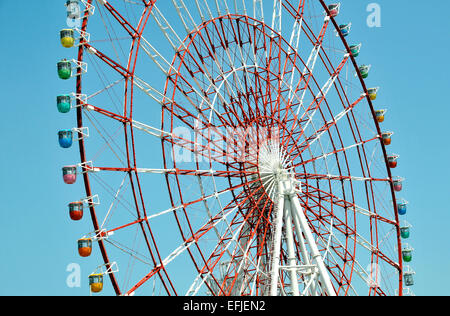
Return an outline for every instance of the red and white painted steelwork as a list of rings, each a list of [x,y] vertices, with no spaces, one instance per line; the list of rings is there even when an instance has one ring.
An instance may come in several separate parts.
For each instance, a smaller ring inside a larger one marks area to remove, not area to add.
[[[80,165],[92,222],[79,236],[93,236],[100,249],[99,265],[109,279],[116,295],[391,295],[404,293],[401,237],[393,179],[382,134],[385,130],[377,119],[374,106],[363,78],[348,43],[353,35],[344,38],[339,27],[339,10],[346,10],[344,5],[329,10],[331,2],[319,0],[204,0],[126,1],[84,0],[77,63],[85,66],[76,69],[77,131],[89,129],[89,138],[79,134]],[[363,48],[357,60],[365,58]]]

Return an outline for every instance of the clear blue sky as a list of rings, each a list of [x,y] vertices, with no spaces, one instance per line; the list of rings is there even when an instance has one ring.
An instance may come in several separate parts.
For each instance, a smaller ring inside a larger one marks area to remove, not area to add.
[[[80,233],[77,227],[68,221],[66,208],[69,189],[62,183],[60,166],[67,164],[67,152],[59,149],[56,136],[58,130],[74,124],[71,118],[61,116],[56,110],[55,97],[64,88],[56,74],[56,62],[65,55],[59,43],[59,31],[64,25],[64,1],[47,0],[39,1],[0,0],[0,34],[2,39],[1,50],[0,86],[2,117],[1,131],[0,233],[3,240],[0,261],[0,295],[88,295],[89,291],[85,280],[81,288],[67,288],[66,281],[68,263],[82,263],[76,252],[74,237]],[[410,203],[408,220],[414,227],[410,243],[415,249],[414,260],[411,265],[416,272],[414,292],[419,295],[450,295],[448,288],[450,281],[450,251],[448,234],[450,222],[450,191],[449,180],[450,133],[449,128],[450,106],[446,93],[450,88],[449,72],[450,30],[447,1],[433,0],[426,2],[415,0],[377,0],[382,9],[382,28],[368,28],[366,24],[366,5],[375,1],[353,1],[345,0],[341,20],[354,23],[351,36],[364,44],[364,60],[373,65],[370,82],[383,88],[378,102],[385,104],[389,110],[385,124],[395,131],[394,144],[395,152],[402,155],[395,173],[407,178],[403,195]],[[84,196],[79,186],[69,190],[79,190],[78,195]],[[85,278],[91,271],[82,271]],[[77,157],[75,148],[71,156]]]

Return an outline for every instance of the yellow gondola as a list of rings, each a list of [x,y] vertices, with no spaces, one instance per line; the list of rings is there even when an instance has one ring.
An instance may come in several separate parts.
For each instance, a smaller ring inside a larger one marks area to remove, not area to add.
[[[61,43],[63,47],[67,48],[71,48],[73,47],[75,43],[74,30],[72,29],[64,29],[60,31]]]
[[[91,292],[96,293],[98,293],[102,291],[103,289],[103,274],[93,274],[89,276],[89,283]]]
[[[378,93],[378,92],[380,88],[378,87],[374,88],[372,88],[368,89],[368,93],[370,98],[372,101],[376,100]]]
[[[375,112],[377,121],[380,123],[384,122],[385,118],[385,115],[387,111],[383,109],[381,110],[376,110]]]

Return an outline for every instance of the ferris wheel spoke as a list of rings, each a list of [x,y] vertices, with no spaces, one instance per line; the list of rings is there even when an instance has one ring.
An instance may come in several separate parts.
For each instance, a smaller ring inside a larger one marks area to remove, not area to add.
[[[177,168],[175,169],[162,169],[164,170],[152,169],[138,168],[136,172],[143,173],[159,173],[164,174],[179,175],[183,176],[185,175],[203,177],[237,177],[239,178],[246,175],[250,175],[255,174],[255,172],[239,171],[226,170],[222,171],[210,170],[185,170]]]
[[[355,202],[350,202],[345,199],[341,198],[330,192],[318,189],[318,188],[309,184],[306,184],[309,190],[305,190],[304,194],[317,200],[317,204],[321,200],[328,202],[337,206],[339,210],[343,210],[352,209],[359,214],[366,216],[366,217],[375,219],[392,225],[396,224],[395,220],[389,219],[382,216],[368,209],[356,204]]]
[[[378,245],[373,244],[355,231],[354,234],[349,234],[348,238],[352,239],[355,243],[368,251],[372,255],[384,261],[396,269],[399,269],[399,263],[395,262],[388,257],[384,252],[380,250]],[[338,243],[342,248],[343,246],[342,242],[337,238],[337,236],[330,231],[327,225],[324,225],[323,228],[329,231],[330,236],[332,237],[334,241]],[[343,260],[348,257],[341,256],[341,259]],[[320,238],[322,238],[323,234],[319,234]],[[336,251],[336,250],[333,246],[332,249]],[[356,262],[355,258],[352,260]],[[376,261],[378,260],[373,260]]]
[[[253,0],[253,16],[255,19],[256,20],[263,22],[264,22],[264,15],[263,0]]]
[[[333,86],[341,71],[345,65],[349,58],[348,53],[344,58],[339,65],[331,75],[327,82],[325,84],[320,90],[319,94],[315,96],[313,101],[310,105],[306,112],[300,118],[297,124],[301,125],[304,131],[312,121],[320,106],[325,99],[332,86]],[[307,120],[304,116],[308,116]]]
[[[94,111],[100,114],[117,121],[121,123],[126,123],[130,120],[128,118],[121,115],[93,105],[88,103],[84,103],[83,105],[82,103],[83,108],[88,111]]]
[[[338,253],[336,253],[336,249],[340,248],[342,249],[346,249],[346,247],[342,240],[341,240],[334,234],[330,233],[330,237],[331,237],[333,241],[337,246],[332,248],[333,252],[329,253],[329,254],[333,259],[336,263],[340,261],[344,260],[348,263],[352,262],[354,266],[353,269],[365,284],[369,285],[371,277],[367,271],[362,266],[357,257],[353,255],[347,251],[346,252],[345,256]],[[356,295],[357,292],[348,279],[349,289],[353,290]],[[336,254],[338,255],[339,259],[338,259],[333,256]],[[325,242],[321,236],[319,235],[323,242]],[[327,226],[323,226],[327,229]],[[345,273],[344,276],[345,278]]]
[[[199,273],[197,277],[189,290],[187,295],[195,295],[200,288],[204,283],[209,275],[211,275],[212,271],[210,271],[205,274],[205,266],[202,270],[198,269]],[[226,207],[222,208],[222,213],[231,207],[235,208],[240,206],[244,204],[249,197],[245,197],[243,190],[242,192],[238,194],[235,200],[228,203]],[[223,253],[228,252],[228,248],[232,244],[223,238],[219,238],[225,242],[217,243],[216,247],[213,253],[220,247],[222,247]],[[226,221],[226,229],[224,235],[229,234],[232,230],[232,225]],[[230,222],[236,223],[235,218],[239,215],[238,211],[234,216],[234,219]],[[229,243],[223,248],[226,242]],[[209,262],[212,256],[208,260]],[[205,262],[207,268],[207,262]]]
[[[225,75],[219,67],[219,78],[217,78],[223,82],[218,86],[216,80],[212,78],[205,66],[205,77],[208,85],[207,89],[203,90],[205,95],[206,91],[210,91],[215,94],[214,99],[211,101],[205,99],[206,103],[210,109],[210,113],[207,119],[208,124],[212,123],[213,114],[220,117],[222,115],[218,112],[218,108],[214,105],[218,103],[222,104],[225,109],[230,109],[231,111],[235,111],[228,101],[220,91],[222,84],[225,88],[225,92],[230,96],[232,100],[237,97],[234,92],[228,81],[229,75]],[[234,73],[229,74],[234,76]],[[237,114],[236,112],[232,114]],[[198,108],[201,109],[201,107]]]
[[[382,178],[362,177],[352,176],[340,175],[322,174],[300,173],[296,173],[298,179],[307,180],[323,180],[344,181],[360,181],[365,182],[369,181],[369,182],[373,181],[390,182],[390,178]]]
[[[230,14],[230,11],[227,2],[227,0],[214,0],[216,6],[216,10],[219,17],[220,17],[224,14],[223,10],[225,11],[225,15],[226,14]],[[224,8],[221,7],[224,6]]]
[[[245,0],[241,0],[242,9],[243,11],[243,15],[245,16],[249,15],[247,13],[246,3],[245,5]],[[238,3],[236,2],[239,0],[234,0],[235,7],[235,11],[238,12],[240,11],[238,7]]]
[[[318,160],[327,158],[328,157],[333,155],[337,155],[339,153],[344,153],[354,148],[360,147],[368,143],[379,139],[379,136],[375,136],[375,137],[344,147],[337,149],[327,153],[325,153],[319,156],[313,157],[307,160],[297,164],[293,165],[293,167],[295,167],[308,164]],[[299,155],[298,154],[292,158],[291,158],[293,162]]]
[[[210,199],[217,198],[221,196],[236,190],[240,189],[249,184],[239,184],[233,186],[214,193],[206,196],[202,196],[202,197],[192,201],[183,203],[183,204],[177,206],[173,206],[173,207],[164,211],[151,215],[147,217],[147,220],[161,216],[166,214],[173,213],[180,210],[184,209],[189,206],[202,202],[204,202]],[[251,183],[255,183],[258,181],[254,181]],[[239,195],[243,194],[243,190]],[[222,212],[221,210],[218,214]],[[228,206],[224,208],[230,207]]]
[[[225,42],[229,43],[224,30],[223,20],[219,20],[221,28],[217,27],[216,21],[212,20],[211,23],[215,28],[216,32],[219,36],[221,45],[226,56],[226,59],[222,58],[219,59],[217,55],[218,50],[210,51],[209,47],[215,48],[215,46],[211,38],[210,33],[206,27],[205,30],[207,36],[208,42],[207,42],[200,32],[198,36],[203,42],[203,47],[208,47],[209,52],[209,56],[213,59],[217,73],[217,78],[223,82],[217,88],[217,80],[212,79],[214,75],[209,72],[208,67],[203,67],[206,80],[209,85],[208,89],[205,90],[208,91],[212,88],[222,104],[223,104],[230,108],[230,104],[226,100],[220,91],[220,86],[224,86],[227,93],[232,99],[237,97],[235,90],[229,80],[230,75],[233,75],[233,79],[238,83],[240,91],[249,91],[245,89],[240,77],[235,74],[240,69],[233,69],[236,68],[230,54],[230,50],[228,46]],[[231,69],[229,73],[224,72],[222,64],[223,62],[227,63]],[[245,71],[246,65],[242,65],[242,70],[243,68],[246,75],[248,73]],[[192,45],[196,46],[195,41]]]
[[[209,23],[214,26],[215,30],[219,37],[222,50],[225,54],[225,59],[223,55],[220,59],[217,57],[218,50],[214,49],[215,45],[211,40],[210,32],[207,27],[205,30],[209,43],[209,45],[200,32],[199,36],[204,44],[205,47],[212,47],[214,51],[209,50],[209,55],[213,58],[218,74],[218,79],[222,80],[221,86],[223,85],[228,95],[232,100],[238,98],[238,94],[248,92],[247,82],[251,81],[248,70],[252,67],[256,67],[256,59],[254,59],[254,66],[246,64],[241,45],[237,45],[239,53],[232,52],[229,44],[230,40],[225,32],[225,29],[229,29],[229,26],[224,25],[224,19],[219,19],[219,27],[214,19]],[[209,74],[206,67],[203,68],[206,69],[207,81],[210,83],[208,91],[211,87],[216,90],[216,96],[218,96],[223,104],[230,108],[230,106],[219,91],[219,89],[215,88],[216,82],[211,80],[213,74]],[[232,54],[236,59],[236,55],[241,57],[241,67],[236,67],[235,62],[232,58]],[[232,32],[236,42],[237,40],[233,25],[234,20],[230,19],[230,23],[232,28]],[[222,64],[224,63],[229,66],[231,70],[227,73],[224,72]],[[244,83],[236,73],[241,70],[244,75]],[[248,115],[243,109],[244,111],[235,117]],[[236,88],[238,89],[234,89],[232,82],[237,83]],[[254,110],[249,107],[247,111],[251,112]],[[234,80],[230,82],[231,74]],[[238,27],[240,22],[237,22]]]
[[[123,66],[122,65],[98,50],[89,44],[87,42],[85,45],[87,51],[92,54],[96,56],[110,67],[120,74],[122,77],[127,78],[131,77],[131,73]]]
[[[208,259],[206,264],[204,266],[200,271],[187,293],[186,296],[196,295],[203,285],[209,280],[214,282],[212,286],[219,287],[219,294],[226,295],[226,294],[213,275],[213,271],[216,266],[220,264],[220,260],[224,253],[228,252],[230,247],[233,243],[237,243],[237,239],[240,232],[243,228],[246,222],[238,223],[239,227],[235,229],[235,231],[231,231],[236,224],[235,220],[232,220],[232,223],[228,225],[227,229],[224,235],[219,239],[223,242],[219,242]],[[232,232],[235,234],[227,237],[226,237]],[[211,260],[216,260],[212,263]]]
[[[205,179],[200,176],[196,176],[200,189],[201,194],[202,196],[206,196],[207,194],[205,190]],[[208,217],[211,218],[213,217],[211,209],[212,209],[208,204],[206,200],[204,200],[203,203],[204,206]],[[218,209],[222,210],[222,213],[225,209],[222,202],[220,198],[220,196],[216,196],[214,200],[217,202]],[[212,177],[213,187],[214,192],[218,192],[218,182],[216,178]],[[220,238],[220,233],[218,228],[214,226],[214,231],[216,234],[217,238]],[[229,226],[228,220],[227,222],[226,220],[224,225]]]
[[[298,115],[299,110],[303,107],[303,100],[306,89],[304,90],[303,95],[300,100],[297,112],[294,116],[294,123],[290,129],[289,135],[284,135],[285,139],[283,143],[290,139],[285,136],[293,136],[297,134],[294,144],[300,143],[300,139],[304,134],[309,125],[314,126],[313,119],[318,110],[321,111],[320,107],[334,83],[340,72],[346,63],[350,55],[347,54],[334,72],[316,96],[307,109],[306,109],[300,118]],[[288,151],[290,155],[295,150],[299,149],[294,159],[297,158],[311,143],[307,141],[303,142],[303,148],[298,149],[296,146],[294,146]],[[335,121],[326,123],[323,127],[318,130],[314,128],[315,133],[322,133],[326,131],[335,124]],[[300,131],[296,132],[293,131],[299,126]],[[286,112],[285,123],[286,121],[288,112]],[[342,118],[345,114],[345,111],[341,116]]]
[[[335,215],[338,213],[331,209],[325,208],[320,202],[319,197],[313,196],[310,192],[304,195],[312,202],[309,204],[306,204],[306,201],[301,197],[299,197],[306,209],[314,214],[315,218],[314,221],[320,222],[324,227],[330,225],[344,235],[348,234],[349,236],[357,233],[349,227],[347,222],[342,220]],[[333,232],[329,231],[330,235]],[[313,205],[311,203],[315,203]],[[317,211],[315,210],[317,207]],[[313,220],[310,221],[313,222]]]
[[[142,37],[141,46],[147,54],[160,69],[164,74],[169,75],[169,73],[175,74],[179,76],[182,76],[180,72],[171,64],[169,64],[165,58],[144,38]],[[205,90],[204,89],[202,84],[195,80],[197,87],[201,90],[194,89],[190,84],[189,86],[197,95],[204,103],[208,104],[210,108],[214,108],[209,101],[204,97],[205,93],[199,93],[204,91],[208,91],[211,87],[216,89],[216,85],[212,79],[212,75],[207,73],[207,68],[203,66],[202,73],[209,84],[209,88]],[[216,54],[210,53],[220,71],[221,76],[227,86],[229,86],[229,82],[225,79],[229,76],[227,76],[221,71],[221,67],[215,55]],[[142,91],[147,92],[154,92],[156,90],[142,80],[139,80],[142,85],[140,86],[147,88]],[[160,103],[163,98],[163,94],[158,91],[156,97],[151,93],[150,96],[158,102]],[[189,51],[185,50],[189,57],[194,58]],[[183,60],[183,65],[190,71],[189,67]],[[222,102],[224,102],[224,97],[218,94]],[[192,102],[190,103],[196,108],[196,103]],[[227,53],[228,59],[232,62],[228,52]],[[185,45],[180,42],[181,47],[185,47]],[[210,47],[208,46],[205,41],[206,47]],[[188,93],[184,94],[187,95]]]
[[[207,287],[218,287],[219,295],[232,295],[229,293],[225,292],[226,286],[230,280],[235,280],[236,275],[232,277],[228,277],[231,262],[234,262],[235,266],[239,266],[236,273],[241,272],[243,259],[247,257],[249,250],[255,231],[249,232],[248,240],[242,245],[241,237],[246,226],[249,226],[248,221],[255,211],[257,207],[253,206],[250,210],[249,208],[245,216],[237,213],[221,237],[215,248],[209,256],[190,288],[187,295],[196,295],[202,286],[210,279],[214,284]],[[219,276],[219,281],[213,274],[214,269],[219,269],[221,265],[229,263],[226,272]],[[232,244],[235,244],[235,248],[229,260],[223,263],[220,262],[229,249]],[[263,216],[264,210],[270,200],[266,200],[258,220],[254,227],[257,227]],[[242,205],[247,202],[247,198],[241,201],[238,205]],[[256,264],[250,259],[248,262],[256,268]],[[262,189],[261,185],[257,190],[252,192],[252,196],[258,191]],[[261,201],[264,195],[261,195],[257,201]],[[230,293],[234,288],[229,289]],[[235,262],[233,258],[238,260]]]
[[[309,198],[316,199],[316,203],[322,212],[324,211],[328,212],[326,208],[319,202],[319,199],[326,201],[346,210],[350,208],[359,213],[373,220],[385,222],[395,227],[396,223],[395,221],[389,220],[377,214],[374,214],[355,204],[347,202],[334,196],[335,195],[328,194],[328,196],[333,196],[331,200],[327,199],[327,193],[323,191],[319,197],[311,193],[306,194]],[[357,244],[369,251],[372,254],[383,260],[394,268],[399,269],[399,264],[390,259],[384,252],[380,250],[378,245],[374,245],[355,230],[348,232],[349,227],[346,223],[340,222],[342,223],[332,226],[335,228],[344,236],[353,240]],[[312,207],[308,206],[308,209],[318,218],[321,223],[326,222],[322,227],[326,229],[333,238],[337,238],[336,235],[329,230],[330,221],[327,221],[327,216],[317,214]],[[337,212],[332,212],[331,215],[334,219],[340,221],[334,214]],[[346,227],[345,232],[340,229],[341,226]],[[324,236],[324,234],[317,234],[320,236]],[[345,260],[346,256],[341,257]]]
[[[198,169],[196,170],[192,170],[176,168],[168,169],[146,168],[139,168],[117,167],[108,167],[86,166],[86,171],[91,172],[108,171],[123,172],[127,173],[132,172],[143,174],[157,174],[166,175],[189,176],[212,177],[220,177],[227,178],[231,177],[240,178],[244,176],[248,176],[255,175],[258,171],[254,171],[214,170],[213,169],[207,170],[202,170]]]
[[[147,55],[154,63],[166,76],[169,75],[169,70],[173,71],[177,71],[157,49],[143,36],[141,36],[140,46],[144,51]]]
[[[195,0],[197,9],[199,13],[203,23],[206,22],[207,19],[211,20],[213,19],[213,15],[211,10],[206,0],[201,1],[201,3],[199,3],[199,0]],[[203,7],[204,11],[202,9]],[[204,12],[205,10],[206,14]]]
[[[114,190],[109,184],[99,177],[94,177],[94,178],[105,190],[113,199],[116,202],[121,205],[122,208],[128,212],[131,218],[135,219],[136,218],[136,213],[134,209],[134,205],[133,205],[127,200],[121,197],[118,193],[121,190]],[[105,222],[107,220],[108,214],[105,218]]]
[[[109,2],[105,0],[100,0],[102,1],[98,1],[103,7],[107,9],[114,18],[124,29],[129,34],[131,38],[133,38],[139,34],[137,30],[115,9]],[[146,7],[150,5],[150,1],[148,4],[144,2],[146,6]]]
[[[324,257],[329,259],[330,255],[335,264],[328,263],[327,265],[330,272],[338,283],[342,283],[342,278],[346,279],[344,271],[346,265],[351,264],[350,262],[353,261],[354,255],[350,252],[346,243],[342,243],[337,237],[336,231],[338,232],[346,239],[351,238],[357,234],[355,230],[350,228],[347,223],[342,221],[333,214],[334,213],[321,206],[317,213],[313,207],[307,205],[300,195],[299,198],[305,206],[305,209],[312,213],[315,217],[313,219],[309,218],[309,223],[315,235],[322,245],[321,253],[324,253]],[[345,262],[344,266],[340,266],[339,262]],[[339,241],[337,244],[333,243],[337,240]],[[328,215],[324,215],[323,212],[328,213]],[[338,255],[338,259],[334,256],[334,255]],[[338,274],[334,271],[337,270]],[[331,249],[334,252],[330,252]]]
[[[301,0],[298,9],[296,10],[295,18],[289,42],[289,46],[288,55],[292,54],[291,49],[292,47],[294,50],[296,60],[299,54],[298,53],[299,44],[302,31],[303,20],[304,8],[304,4],[305,4],[303,0]],[[296,77],[297,67],[293,66],[291,71],[290,80],[288,100],[291,101],[293,97],[293,93],[294,81]],[[300,81],[302,78],[297,79]],[[299,73],[300,77],[302,75]],[[286,9],[289,11],[289,8]],[[295,62],[292,64],[295,65]]]
[[[165,137],[171,137],[174,139],[180,139],[176,136],[164,131],[146,124],[134,120],[128,119],[130,118],[124,116],[101,108],[96,106],[91,105],[83,102],[82,107],[88,111],[92,111],[96,112],[121,123],[123,123],[157,138],[161,139]],[[109,142],[105,139],[105,143],[109,146]],[[100,135],[102,133],[96,128]],[[91,121],[92,124],[95,125],[94,122]],[[115,153],[113,149],[111,148],[113,151]]]
[[[118,249],[124,253],[129,255],[131,258],[135,259],[144,264],[148,266],[154,266],[152,259],[136,251],[132,248],[128,247],[124,245],[118,241],[108,238],[109,239],[105,239],[105,242]]]
[[[198,81],[194,79],[197,86],[200,87],[200,91],[191,85],[183,76],[179,75],[177,79],[181,81],[182,83],[187,85],[187,89],[183,89],[182,92],[183,96],[190,104],[203,118],[203,124],[208,124],[210,117],[208,117],[204,114],[204,110],[201,106],[206,103],[208,109],[215,113],[220,118],[221,114],[211,101],[209,100],[207,95]],[[194,115],[174,101],[166,101],[165,105],[174,103],[177,110],[183,111],[190,116],[194,116]],[[193,100],[190,96],[193,93],[196,99]],[[175,82],[175,78],[169,77],[171,81]],[[178,117],[182,120],[183,120],[183,117]]]
[[[191,14],[185,4],[183,0],[172,0],[172,2],[181,21],[185,28],[187,33],[189,34],[193,31],[198,29],[198,25],[193,19]]]
[[[317,39],[313,40],[308,36],[314,46],[308,58],[304,69],[302,73],[302,78],[297,85],[297,90],[303,82],[301,90],[302,94],[300,98],[300,103],[297,107],[296,116],[299,116],[301,107],[307,91],[307,87],[309,86],[310,82],[314,75],[313,75],[317,60],[320,52],[322,48],[322,44],[329,24],[329,19],[325,18],[323,26]],[[300,29],[296,32],[301,32],[301,27]],[[290,100],[289,104],[291,104],[292,100]]]
[[[109,217],[113,209],[116,205],[116,202],[118,202],[119,198],[122,193],[122,190],[124,186],[127,176],[125,175],[119,187],[114,196],[113,201],[112,201],[108,210],[100,226],[100,229],[104,229],[103,228]],[[124,192],[126,189],[125,187]]]
[[[145,81],[135,75],[134,78],[133,83],[146,94],[160,105],[163,105],[166,99],[164,93],[161,92],[157,89],[153,87]]]
[[[327,122],[322,126],[314,131],[312,135],[308,137],[297,147],[301,153],[309,146],[313,144],[318,140],[334,126],[336,126],[339,121],[343,118],[347,116],[349,112],[353,110],[366,96],[362,95],[359,99],[332,118],[334,119],[328,122]],[[309,119],[311,120],[311,116]]]
[[[272,25],[272,29],[279,34],[283,33],[282,32],[282,0],[274,0],[273,7]]]
[[[168,42],[172,47],[175,52],[179,52],[180,48],[184,47],[183,41],[180,38],[177,33],[156,5],[154,5],[151,14],[155,21],[159,27],[160,30],[166,38]]]
[[[162,269],[165,269],[169,263],[170,263],[184,252],[189,250],[190,247],[198,243],[198,241],[212,229],[217,226],[222,222],[226,220],[228,216],[233,213],[238,209],[238,205],[229,208],[226,212],[221,212],[213,218],[212,218],[189,238],[187,239],[176,249],[159,264],[153,268],[151,272],[149,273],[131,288],[127,293],[130,294],[134,292],[141,286],[151,278]]]
[[[162,138],[169,144],[173,146],[175,151],[183,150],[189,154],[194,156],[197,161],[210,160],[215,163],[228,166],[237,170],[241,170],[239,163],[236,165],[233,161],[237,161],[242,153],[239,151],[243,149],[239,145],[231,144],[229,139],[225,136],[218,133],[213,141],[210,139],[210,135],[206,135],[198,130],[195,130],[196,135],[194,139],[189,138],[185,139],[186,135],[167,135]],[[174,156],[175,162],[191,162],[192,157],[186,158],[184,155],[178,159],[175,154]],[[202,141],[207,140],[206,144]],[[210,133],[207,130],[206,133]]]
[[[96,131],[96,133],[100,136],[104,143],[98,150],[93,157],[96,159],[101,155],[102,155],[108,148],[111,152],[117,159],[122,165],[126,159],[126,155],[122,148],[117,142],[117,135],[122,131],[123,131],[122,127],[118,127],[112,135],[94,116],[90,115],[86,115],[87,119],[90,123],[90,128]],[[86,127],[87,133],[79,132],[79,138],[81,139],[87,136],[89,136],[90,132],[89,128]]]
[[[273,203],[267,199],[263,201],[264,195],[261,195],[251,209],[248,209],[244,220],[245,225],[239,229],[239,236],[237,240],[234,240],[235,246],[233,254],[227,262],[227,268],[225,273],[223,274],[222,287],[228,287],[228,293],[225,295],[244,295],[244,289],[250,290],[250,282],[253,277],[249,276],[250,274],[258,269],[257,264],[258,254],[252,260],[251,252],[252,248],[264,247],[265,240],[261,241],[262,245],[252,245],[259,240],[257,239],[256,233],[261,226],[267,228],[272,225],[269,220],[264,217],[265,210],[269,207],[269,213],[271,209],[272,211]],[[258,210],[255,205],[259,205],[263,202],[262,208]],[[262,225],[262,221],[266,221],[266,224]],[[219,262],[220,258],[215,261]],[[243,283],[240,286],[239,282]],[[232,286],[230,288],[230,281]],[[259,214],[254,212],[259,212]]]
[[[207,200],[215,198],[219,198],[220,196],[235,190],[242,188],[245,184],[240,184],[232,187],[221,190],[209,195],[190,201],[184,203],[178,206],[173,207],[161,212],[153,214],[143,218],[141,216],[137,217],[136,214],[131,213],[133,211],[129,208],[133,206],[131,204],[128,206],[124,204],[118,196],[118,193],[114,194],[111,190],[111,195],[124,207],[129,210],[135,220],[113,228],[109,228],[106,232],[108,234],[130,227],[134,225],[144,223],[142,222],[148,221],[167,214],[173,214],[173,213],[181,210],[198,203],[207,201]],[[241,191],[240,195],[244,194]],[[256,179],[255,181],[251,183],[256,183]]]
[[[126,78],[121,78],[113,82],[106,86],[102,89],[86,97],[86,101],[89,100],[90,100],[99,95],[110,90],[114,87],[118,85],[119,83],[124,82],[124,79]],[[85,102],[81,102],[82,104]]]
[[[173,104],[177,106],[178,109],[184,109],[177,104],[173,101],[168,100],[163,93],[154,88],[149,84],[143,80],[136,76],[135,76],[134,84],[138,87],[155,101],[161,105],[166,106],[169,104]],[[164,132],[160,134],[154,134],[153,131],[161,132],[158,129],[151,127],[145,125],[145,124],[134,121],[134,124],[139,128],[150,133],[155,136],[159,136],[168,133]],[[220,115],[210,102],[201,94],[191,86],[191,91],[201,98],[204,103],[208,104],[209,107],[219,115]],[[194,101],[188,96],[189,92],[186,92],[184,95],[186,99],[190,102],[192,106],[198,110],[198,104]],[[183,116],[179,116],[180,120],[184,120]],[[208,126],[210,125],[204,122],[200,122]],[[202,114],[202,115],[206,121],[208,119]],[[188,115],[192,115],[189,112]]]
[[[76,100],[76,107],[81,107],[84,109],[88,109],[85,105],[92,105],[93,102],[92,99],[101,100],[96,102],[103,104],[109,104],[109,108],[114,108],[115,113],[121,113],[121,105],[122,101],[117,94],[117,90],[119,89],[118,84],[122,82],[126,86],[126,77],[120,76],[117,80],[113,82],[108,79],[106,74],[101,65],[105,64],[97,58],[93,56],[88,56],[91,61],[92,61],[92,65],[95,69],[98,78],[101,83],[102,87],[100,90],[98,90],[89,96],[85,94],[79,93],[73,93],[72,95]]]

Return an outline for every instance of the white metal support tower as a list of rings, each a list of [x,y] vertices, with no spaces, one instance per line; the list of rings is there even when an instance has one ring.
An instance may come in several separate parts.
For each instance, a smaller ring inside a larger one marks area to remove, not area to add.
[[[287,166],[285,157],[275,142],[261,148],[259,167],[264,186],[269,187],[277,186],[277,193],[272,194],[271,198],[276,202],[273,218],[274,225],[273,230],[273,241],[271,255],[270,286],[269,292],[271,296],[291,294],[295,296],[306,295],[321,295],[335,296],[336,294],[331,281],[330,276],[305,215],[297,194],[301,192],[301,188]],[[286,270],[290,279],[290,289],[285,283],[285,288],[280,287],[280,274],[281,270]],[[281,265],[281,248],[284,240],[285,240],[288,257],[284,265]],[[299,243],[300,255],[295,252],[295,242]],[[298,279],[302,274],[302,282]]]

